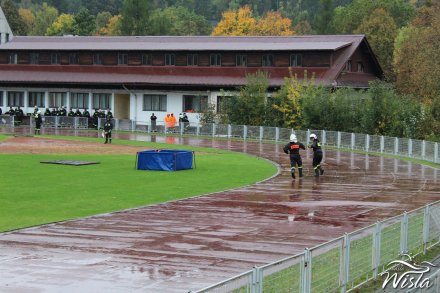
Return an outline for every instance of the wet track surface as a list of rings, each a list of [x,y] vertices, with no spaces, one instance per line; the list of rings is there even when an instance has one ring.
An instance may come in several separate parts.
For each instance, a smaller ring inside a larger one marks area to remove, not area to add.
[[[281,172],[278,176],[252,186],[195,198],[60,223],[25,229],[10,233],[0,234],[0,292],[186,292],[204,287],[260,265],[300,252],[306,247],[310,247],[386,218],[440,199],[440,183],[437,170],[395,159],[325,150],[324,163],[325,175],[317,179],[312,176],[310,151],[302,153],[306,178],[292,180],[289,171],[289,160],[282,150],[282,145],[157,136],[119,134],[120,138],[211,147],[247,153],[273,161],[281,165]],[[294,216],[294,221],[288,221],[288,216]]]

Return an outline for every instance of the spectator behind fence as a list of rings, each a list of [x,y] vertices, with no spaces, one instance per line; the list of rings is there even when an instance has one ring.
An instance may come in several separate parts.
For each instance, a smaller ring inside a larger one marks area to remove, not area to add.
[[[151,125],[151,132],[156,132],[156,122],[157,118],[153,112],[150,117]]]
[[[51,116],[51,112],[50,112],[49,108],[46,108],[45,113],[44,111],[44,116]]]

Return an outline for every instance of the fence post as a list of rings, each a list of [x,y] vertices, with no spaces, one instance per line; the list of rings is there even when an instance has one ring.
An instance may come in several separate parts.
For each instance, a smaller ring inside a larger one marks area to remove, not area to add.
[[[304,254],[301,269],[301,292],[304,293],[310,293],[311,291],[311,281],[312,261],[311,252],[306,248],[305,247]]]
[[[384,146],[385,148],[384,144],[385,144],[384,140],[384,136],[381,136],[380,139],[380,152],[383,153],[384,151]]]
[[[246,140],[247,138],[247,127],[245,124],[243,127],[243,139]]]
[[[228,133],[228,134],[229,139],[232,135],[232,128],[231,124],[228,124],[228,131],[227,129]]]
[[[379,268],[381,260],[380,261],[381,256],[380,251],[381,253],[381,224],[382,223],[378,222],[375,225],[373,235],[373,246],[372,255],[372,259],[373,279],[377,279],[379,271]]]
[[[279,127],[276,127],[275,130],[275,141],[279,141],[280,131]]]
[[[343,243],[343,253],[342,262],[340,270],[340,278],[342,286],[341,289],[341,293],[345,293],[347,289],[347,285],[349,278],[349,274],[350,254],[350,238],[349,234],[346,233],[344,236]]]
[[[435,143],[434,148],[434,162],[437,163],[438,163],[438,143]]]
[[[368,152],[369,152],[370,146],[370,136],[368,133],[365,137],[365,151]]]
[[[399,151],[399,139],[396,137],[395,136],[394,143],[394,154],[397,155]]]
[[[78,125],[79,123],[78,122],[79,118],[78,117],[74,117],[74,129],[78,129],[79,128]]]
[[[337,148],[340,148],[341,142],[341,132],[338,131],[337,134]]]
[[[412,139],[409,139],[408,142],[408,156],[411,157],[412,157],[413,149],[413,143]]]
[[[262,271],[259,267],[255,266],[252,270],[252,280],[251,293],[263,293],[262,286]]]
[[[196,136],[199,136],[200,134],[200,125],[201,124],[197,123],[196,134]]]
[[[424,212],[423,231],[423,254],[426,254],[426,251],[428,246],[430,229],[430,205],[426,205],[425,209],[424,207]]]
[[[400,248],[401,254],[407,253],[407,249],[408,231],[408,216],[407,212],[405,212],[401,220],[401,231]]]
[[[264,133],[264,129],[261,125],[259,128],[259,140],[261,141],[263,138]]]
[[[56,116],[55,119],[55,128],[58,128],[59,126],[59,116]]]
[[[424,139],[422,142],[422,147],[421,151],[422,159],[425,159],[426,155],[426,142]]]
[[[119,119],[115,119],[115,130],[120,130],[119,127]]]
[[[355,134],[353,133],[351,133],[351,149],[355,149]]]
[[[322,135],[321,140],[323,145],[327,144],[326,143],[326,131],[324,130],[322,130],[322,134],[321,137]]]
[[[183,123],[182,123],[178,126],[180,126],[180,135],[181,137],[184,133],[184,129],[185,127]]]
[[[306,140],[308,141],[310,137],[311,133],[310,129],[308,129],[307,131],[307,135],[306,133],[307,137]],[[292,132],[293,134],[293,130],[292,128]]]
[[[214,122],[212,125],[212,137],[215,137],[216,131],[216,125]]]

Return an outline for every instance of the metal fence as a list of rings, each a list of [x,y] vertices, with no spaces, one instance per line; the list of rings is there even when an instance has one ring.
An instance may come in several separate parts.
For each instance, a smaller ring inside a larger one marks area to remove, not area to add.
[[[405,254],[417,255],[440,243],[440,201],[418,209],[377,223],[312,248],[294,256],[259,267],[255,267],[249,271],[229,279],[197,291],[197,293],[206,292],[244,292],[260,293],[265,292],[348,292],[377,277],[383,272],[390,269],[389,263],[398,259],[406,259]],[[439,286],[440,276],[438,274],[431,277],[432,286]],[[437,291],[412,291],[410,292],[437,292]]]
[[[408,213],[382,221],[376,224],[353,232],[310,249],[306,249],[303,253],[253,269],[196,292],[218,292],[251,293],[274,292],[278,293],[289,292],[346,292],[352,290],[369,281],[378,277],[380,273],[388,269],[388,263],[401,257],[406,253],[417,255],[440,243],[440,201]],[[300,141],[307,141],[311,133],[316,133],[320,138],[323,145],[337,148],[396,155],[439,163],[439,146],[436,142],[372,135],[320,130],[297,130],[282,128],[239,125],[181,123],[169,128],[162,120],[154,126],[147,122],[119,119],[112,119],[115,130],[124,131],[203,136],[222,138],[234,138],[265,141],[284,142],[289,139],[290,134],[295,133]],[[76,117],[44,117],[43,127],[85,129],[89,128],[102,129],[105,119],[98,120]],[[13,116],[0,116],[0,126],[16,126]],[[440,272],[433,276],[436,288],[440,287]],[[33,119],[29,119],[29,125],[33,127]],[[420,292],[439,292],[437,291],[416,291]]]

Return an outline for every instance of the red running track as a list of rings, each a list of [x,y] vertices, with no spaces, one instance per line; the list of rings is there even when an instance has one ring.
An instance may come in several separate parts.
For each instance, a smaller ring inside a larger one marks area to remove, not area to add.
[[[335,151],[325,151],[325,176],[318,179],[312,177],[310,151],[303,155],[306,177],[301,180],[292,181],[289,172],[289,159],[282,151],[282,145],[201,139],[119,134],[114,136],[136,140],[151,141],[212,147],[247,153],[271,160],[281,165],[282,172],[276,177],[252,186],[195,198],[97,216],[0,234],[0,292],[186,292],[204,287],[250,269],[255,265],[262,265],[302,251],[306,247],[310,247],[407,210],[411,210],[440,199],[440,183],[435,169],[395,159]],[[296,217],[292,223],[287,220],[290,214]]]

